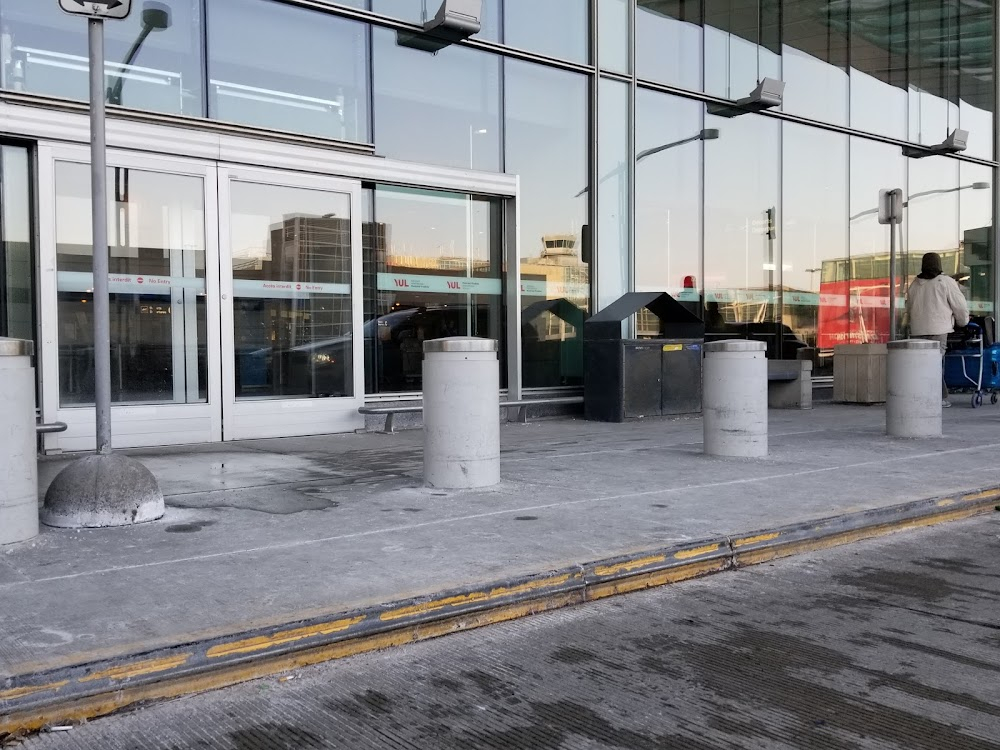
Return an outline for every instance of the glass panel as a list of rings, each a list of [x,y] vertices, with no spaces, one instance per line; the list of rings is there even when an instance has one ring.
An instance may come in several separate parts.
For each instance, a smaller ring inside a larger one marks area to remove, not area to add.
[[[780,11],[777,0],[764,0],[750,4],[743,0],[705,0],[705,89],[707,93],[731,99],[746,97],[763,77],[781,79],[780,36]]]
[[[993,314],[994,280],[995,261],[992,241],[992,169],[974,164],[960,163],[960,204],[959,208],[962,255],[959,282],[968,292],[970,310],[973,315]]]
[[[702,90],[703,37],[701,0],[638,0],[636,23],[636,67],[638,77],[671,84],[693,90]]]
[[[365,234],[368,241],[365,247],[366,267],[373,267],[373,277],[366,277],[366,319],[364,329],[368,361],[365,368],[372,374],[373,392],[380,393],[421,390],[422,382],[423,341],[450,336],[476,336],[498,340],[502,374],[506,339],[503,331],[502,237],[501,229],[502,201],[461,194],[380,186],[374,191],[375,221]]]
[[[863,5],[856,3],[830,7],[830,21],[841,26],[850,24],[850,71],[851,127],[891,137],[905,138],[907,133],[907,12],[908,0],[886,0],[877,4]]]
[[[395,32],[383,29],[374,29],[374,48],[375,145],[379,154],[389,157],[455,167],[491,171],[500,170],[499,81],[500,60],[496,55],[452,45],[434,55],[396,45]]]
[[[558,58],[562,58],[577,62],[587,62],[589,42],[589,2],[582,0],[504,0],[504,44]]]
[[[701,317],[702,179],[702,140],[707,138],[706,149],[714,148],[716,144],[709,131],[702,131],[704,106],[698,102],[640,89],[637,100],[636,229],[636,291],[667,291]]]
[[[20,147],[4,146],[0,149],[0,190],[3,194],[0,209],[0,294],[0,336],[34,340],[34,269],[31,224],[31,182],[28,150]]]
[[[114,167],[108,170],[109,198],[108,213],[110,256],[109,270],[111,335],[112,401],[118,403],[194,403],[207,401],[204,184],[201,178]],[[56,230],[60,401],[63,406],[93,405],[93,266],[90,167],[85,164],[60,162],[56,163]]]
[[[849,341],[848,280],[830,271],[846,263],[848,247],[848,137],[840,134],[786,122],[783,126],[782,287],[783,300],[782,321],[798,340],[818,350],[814,362],[817,375],[832,375],[832,347]]]
[[[629,9],[627,0],[599,0],[598,8],[599,38],[599,65],[603,69],[624,73],[630,73],[629,44]]]
[[[509,59],[505,61],[505,97],[506,171],[520,176],[520,210],[523,376],[525,387],[582,385],[582,321],[590,307],[589,234],[586,230],[588,173],[587,76]]]
[[[598,171],[600,175],[598,194],[599,217],[597,251],[599,255],[597,287],[598,294],[597,309],[603,309],[629,290],[630,282],[629,262],[630,226],[628,219],[629,171],[628,129],[629,125],[629,84],[601,78],[599,96]]]
[[[213,0],[209,4],[209,113],[214,118],[267,128],[297,132],[350,141],[369,141],[367,93],[367,25],[307,9],[264,0]]]
[[[848,113],[848,38],[846,27],[833,23],[828,6],[818,4],[813,0],[783,0],[782,31],[782,74],[786,84],[782,106],[785,111],[835,124],[846,124]]]
[[[888,315],[890,228],[877,222],[879,194],[880,189],[905,188],[906,161],[897,147],[852,136],[850,143],[850,264],[847,271],[850,293],[849,339],[846,343],[882,343],[888,339],[889,319]],[[897,249],[902,260],[903,253],[897,227]],[[904,271],[905,263],[900,261],[899,270]]]
[[[238,181],[231,181],[231,251],[233,268],[233,301],[236,374],[235,392],[238,399],[260,398],[342,397],[354,395],[350,194]]]
[[[900,284],[898,298],[902,298],[914,275],[907,272],[912,265],[919,274],[920,260],[925,252],[936,252],[941,255],[944,274],[969,282],[962,266],[959,221],[959,161],[941,156],[910,161],[908,169],[909,189],[904,222],[907,238],[907,253],[901,253],[898,265]]]
[[[794,336],[782,335],[789,347],[779,347],[776,308],[780,278],[778,266],[779,252],[777,230],[781,223],[775,213],[778,204],[779,122],[750,114],[730,119],[706,116],[706,127],[719,130],[719,138],[705,147],[705,194],[712,197],[705,204],[705,286],[707,338],[749,337],[765,341],[768,346],[768,357],[793,358],[783,349],[796,347]]]
[[[958,51],[959,59],[957,71],[960,96],[959,103],[961,127],[969,132],[969,142],[966,154],[989,159],[993,157],[992,135],[995,105],[995,93],[993,74],[994,33],[991,3],[959,3]]]
[[[939,144],[958,123],[958,81],[955,74],[958,69],[958,4],[942,0],[923,0],[908,4],[909,66],[909,140],[926,144]]]
[[[196,116],[204,115],[202,80],[202,0],[161,0],[157,2],[136,2],[128,19],[105,23],[106,51],[106,74],[110,101],[134,108]],[[56,3],[33,0],[4,0],[0,5],[0,21],[2,25],[2,84],[4,88],[84,100],[89,99],[87,25],[86,20],[63,13]]]
[[[371,0],[371,11],[409,22],[422,25],[426,21],[433,18],[442,4],[442,0]],[[499,41],[499,21],[501,0],[481,0],[482,7],[481,30],[472,38],[479,38],[494,41]],[[364,0],[354,0],[350,4],[360,7],[364,7]]]

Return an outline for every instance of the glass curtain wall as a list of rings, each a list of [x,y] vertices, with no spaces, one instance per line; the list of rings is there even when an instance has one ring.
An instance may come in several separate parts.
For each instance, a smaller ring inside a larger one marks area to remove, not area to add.
[[[189,116],[205,116],[204,96],[202,0],[169,0],[156,3],[136,2],[134,10],[126,20],[105,23],[106,62],[105,71],[109,102],[132,108]],[[87,24],[85,19],[63,13],[56,3],[36,0],[4,0],[0,5],[2,87],[10,90],[83,100],[89,99]]]
[[[582,322],[590,311],[590,264],[587,222],[588,162],[588,78],[584,75],[550,68],[537,64],[505,59],[505,170],[521,178],[521,328],[523,359],[523,382],[526,387],[543,387],[582,384],[583,359]]]
[[[28,150],[24,147],[3,145],[0,149],[0,336],[31,340],[35,340],[34,315],[34,257],[32,237],[31,178]]]

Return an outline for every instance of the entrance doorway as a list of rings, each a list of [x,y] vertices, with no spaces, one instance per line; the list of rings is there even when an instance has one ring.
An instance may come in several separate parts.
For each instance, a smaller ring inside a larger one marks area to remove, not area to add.
[[[491,336],[509,344],[500,356],[508,360],[518,337],[505,337],[511,300],[502,268],[517,274],[516,238],[505,219],[516,216],[512,196],[457,190],[461,183],[411,187],[387,178],[384,170],[362,188],[362,175],[345,177],[108,150],[113,440],[117,448],[345,432],[364,426],[358,410],[367,397],[419,390],[419,352],[409,353],[407,333],[418,339],[451,333]],[[38,148],[42,410],[45,420],[66,422],[67,432],[44,437],[47,452],[94,449],[93,296],[89,151],[85,146],[40,144]],[[451,225],[446,241],[433,238]],[[398,349],[399,367],[390,367]]]

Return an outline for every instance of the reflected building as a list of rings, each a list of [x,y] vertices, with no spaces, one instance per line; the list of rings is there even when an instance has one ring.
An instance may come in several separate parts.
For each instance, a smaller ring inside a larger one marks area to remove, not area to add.
[[[941,252],[978,314],[992,315],[997,301],[995,209],[997,57],[995,3],[928,1],[761,0],[483,1],[480,32],[429,54],[406,41],[441,3],[386,0],[165,0],[167,22],[147,29],[139,2],[129,19],[106,24],[110,137],[108,222],[111,241],[114,414],[133,446],[345,431],[360,427],[359,405],[387,399],[420,399],[423,342],[457,334],[497,340],[503,389],[514,396],[579,390],[584,368],[582,321],[629,291],[667,292],[705,321],[708,338],[741,337],[766,341],[768,357],[812,357],[816,376],[829,375],[838,343],[882,341],[888,336],[888,287],[905,289],[923,252]],[[68,432],[44,436],[44,450],[88,450],[92,444],[92,263],[87,121],[79,109],[88,96],[86,24],[47,1],[1,0],[0,13],[0,122],[0,335],[32,336],[38,345],[39,405],[46,421],[66,421]],[[890,229],[876,222],[879,191],[900,188],[907,208],[896,236],[898,278],[889,280]],[[784,82],[781,104],[762,110],[737,106],[766,77]],[[957,129],[968,131],[968,147],[960,153],[928,152]],[[644,313],[627,322],[629,336],[654,336],[658,323]],[[598,18],[601,32],[591,46],[591,20]]]

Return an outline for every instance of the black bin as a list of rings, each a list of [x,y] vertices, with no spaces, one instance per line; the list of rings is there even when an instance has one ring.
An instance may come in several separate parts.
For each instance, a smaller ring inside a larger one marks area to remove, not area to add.
[[[702,351],[705,333],[704,322],[666,292],[627,293],[584,323],[584,374],[585,420],[619,422],[640,417],[699,413],[702,407]],[[649,311],[659,320],[659,336],[650,338],[626,339],[622,336],[622,321],[644,309]]]

